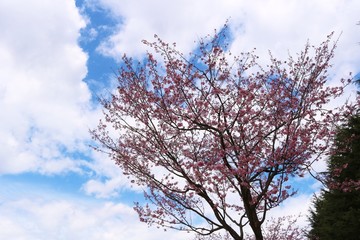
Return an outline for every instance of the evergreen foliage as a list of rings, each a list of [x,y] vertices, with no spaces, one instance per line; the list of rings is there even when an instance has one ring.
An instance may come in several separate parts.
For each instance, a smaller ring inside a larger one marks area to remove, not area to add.
[[[328,165],[327,188],[323,190],[319,197],[315,197],[314,202],[314,209],[311,210],[309,218],[311,227],[308,235],[309,239],[330,240],[358,240],[360,235],[360,190],[355,183],[360,181],[360,113],[355,116],[350,118],[346,125],[339,129],[334,144],[334,153],[329,160]]]

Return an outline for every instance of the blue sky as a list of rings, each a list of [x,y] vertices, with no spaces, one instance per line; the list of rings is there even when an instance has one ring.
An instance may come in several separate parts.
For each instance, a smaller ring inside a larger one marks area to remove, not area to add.
[[[195,41],[223,25],[228,18],[233,40],[230,50],[235,53],[256,48],[261,62],[266,64],[269,49],[277,58],[286,58],[289,51],[292,55],[300,51],[307,40],[317,45],[333,30],[336,36],[341,35],[330,75],[329,84],[335,84],[350,72],[360,73],[360,26],[356,25],[359,20],[360,1],[356,0],[306,0],[302,1],[286,0],[253,1],[225,0],[172,1],[160,0],[78,0],[1,0],[0,6],[0,107],[2,111],[0,122],[0,239],[122,239],[134,240],[143,239],[191,239],[190,235],[148,227],[137,220],[137,216],[132,209],[132,202],[141,199],[140,189],[131,186],[129,181],[108,157],[89,148],[91,141],[88,130],[94,127],[101,116],[101,109],[96,100],[97,96],[108,93],[114,86],[114,74],[124,53],[141,60],[146,50],[141,40],[145,39],[152,40],[155,33],[168,42],[177,42],[179,49],[186,53],[196,48]],[[318,190],[319,185],[308,179],[296,182],[302,191],[270,214],[275,215],[306,213],[312,194]],[[355,88],[351,86],[345,96],[351,99],[355,96]],[[317,163],[318,170],[324,168],[324,163]]]

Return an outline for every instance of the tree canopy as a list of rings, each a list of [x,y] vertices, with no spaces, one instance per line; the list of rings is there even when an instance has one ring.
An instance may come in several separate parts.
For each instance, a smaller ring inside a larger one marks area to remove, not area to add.
[[[147,204],[136,203],[135,208],[142,222],[198,233],[205,236],[224,231],[234,239],[245,239],[244,227],[250,225],[256,240],[265,239],[262,227],[269,210],[277,206],[296,192],[289,183],[290,178],[307,174],[311,169],[313,162],[327,156],[337,126],[353,111],[354,107],[349,104],[330,110],[325,107],[330,101],[342,95],[349,80],[343,79],[340,86],[326,86],[328,68],[334,54],[335,44],[331,44],[331,36],[318,47],[313,47],[308,44],[296,58],[290,57],[285,61],[281,61],[270,55],[271,64],[264,66],[258,64],[259,57],[253,52],[242,53],[235,57],[229,52],[224,30],[200,41],[198,49],[188,55],[178,52],[175,45],[167,44],[157,37],[155,42],[144,41],[155,53],[148,53],[145,61],[137,62],[127,56],[123,56],[123,65],[119,70],[117,88],[109,99],[103,98],[104,118],[92,134],[122,170],[136,184],[143,186]]]

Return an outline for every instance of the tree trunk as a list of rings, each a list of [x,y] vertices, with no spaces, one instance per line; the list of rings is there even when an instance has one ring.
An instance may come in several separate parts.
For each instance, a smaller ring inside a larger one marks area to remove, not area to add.
[[[260,222],[257,215],[256,208],[252,203],[252,199],[250,190],[249,189],[245,187],[241,187],[241,188],[243,195],[243,200],[246,213],[251,227],[255,236],[256,240],[262,240],[264,239],[263,236]]]
[[[253,225],[255,224],[250,224],[251,227],[254,233],[256,240],[263,240],[262,230],[261,229],[261,225],[259,224]]]

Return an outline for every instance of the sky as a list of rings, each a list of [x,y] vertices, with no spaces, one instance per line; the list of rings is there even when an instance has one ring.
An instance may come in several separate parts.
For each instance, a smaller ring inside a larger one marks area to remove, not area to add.
[[[270,0],[266,1],[226,0],[151,0],[0,0],[0,238],[16,240],[27,239],[79,239],[100,240],[125,239],[129,240],[192,239],[190,234],[151,228],[140,222],[132,208],[134,202],[141,198],[141,190],[131,186],[128,179],[121,174],[121,170],[106,156],[89,147],[92,143],[89,130],[95,127],[102,114],[97,98],[109,92],[116,86],[115,74],[124,53],[139,60],[143,58],[147,50],[140,40],[153,40],[154,33],[169,43],[176,42],[180,51],[187,53],[196,48],[195,41],[221,27],[228,20],[233,37],[230,49],[235,54],[255,48],[261,62],[266,63],[269,49],[276,57],[284,59],[290,54],[294,55],[302,49],[307,41],[315,45],[325,40],[327,35],[333,31],[339,39],[328,84],[334,84],[351,72],[355,75],[360,72],[360,32],[359,19],[360,0]],[[307,178],[298,182],[299,193],[271,213],[272,217],[301,213],[300,224],[306,225],[306,215],[314,192],[318,191],[320,185]],[[352,86],[346,91],[346,98],[354,98],[356,89]],[[324,163],[319,163],[319,167],[324,167]]]

